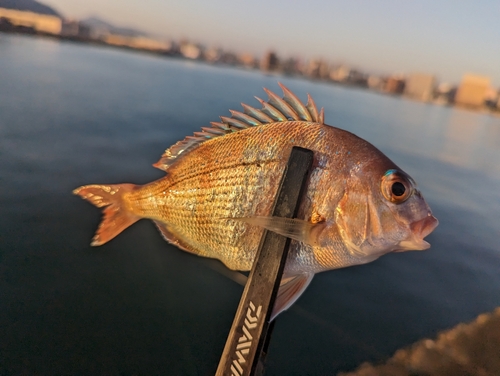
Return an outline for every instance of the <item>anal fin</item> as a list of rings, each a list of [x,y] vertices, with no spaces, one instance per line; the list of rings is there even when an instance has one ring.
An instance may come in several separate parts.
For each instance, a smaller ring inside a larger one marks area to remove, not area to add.
[[[201,253],[192,247],[184,242],[173,234],[172,232],[168,230],[167,226],[161,222],[155,220],[154,222],[163,237],[167,242],[172,244],[181,249],[194,254],[198,255]]]
[[[300,297],[312,280],[314,273],[305,273],[303,274],[297,275],[286,279],[282,279],[272,314],[271,315],[271,320],[274,320],[277,315],[286,310]]]

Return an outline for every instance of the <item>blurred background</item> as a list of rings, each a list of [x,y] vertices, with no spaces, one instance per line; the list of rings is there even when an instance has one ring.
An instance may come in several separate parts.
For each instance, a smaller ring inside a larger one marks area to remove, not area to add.
[[[253,95],[263,96],[262,86],[279,93],[280,80],[305,101],[309,92],[319,107],[325,107],[326,123],[353,132],[379,148],[415,179],[441,225],[426,239],[433,245],[429,251],[390,254],[370,264],[318,274],[300,300],[277,320],[268,355],[266,375],[321,375],[353,370],[365,361],[384,362],[398,349],[500,306],[500,90],[499,7],[497,2],[466,3],[441,0],[404,3],[393,1],[314,1],[293,5],[283,1],[254,1],[243,4],[228,1],[138,2],[126,1],[0,0],[0,369],[0,375],[35,374],[96,374],[127,375],[146,374],[207,375],[215,372],[243,287],[224,276],[214,262],[190,255],[166,243],[150,221],[141,221],[101,248],[88,246],[101,217],[98,210],[70,193],[76,186],[92,183],[146,183],[164,175],[151,166],[170,145],[246,103],[258,107]]]

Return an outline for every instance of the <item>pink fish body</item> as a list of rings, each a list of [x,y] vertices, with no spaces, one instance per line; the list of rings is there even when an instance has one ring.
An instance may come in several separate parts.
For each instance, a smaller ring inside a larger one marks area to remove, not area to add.
[[[283,99],[266,89],[270,101],[261,101],[262,110],[243,104],[244,112],[231,111],[232,117],[221,117],[221,122],[185,138],[170,148],[154,166],[166,171],[166,176],[143,186],[129,184],[107,185],[89,185],[77,188],[74,192],[99,207],[104,207],[104,218],[93,240],[93,245],[103,245],[139,219],[148,218],[155,222],[166,240],[187,251],[201,256],[219,259],[231,270],[250,270],[264,229],[293,238],[275,310],[275,315],[290,306],[306,288],[315,273],[370,262],[389,252],[426,249],[430,246],[423,239],[437,227],[438,222],[412,179],[374,146],[349,132],[324,124],[323,110],[319,113],[310,96],[306,105],[281,84],[284,93]],[[297,219],[274,218],[270,216],[280,180],[293,145],[314,151],[314,164],[307,182],[307,188]],[[291,290],[295,293],[280,293]]]

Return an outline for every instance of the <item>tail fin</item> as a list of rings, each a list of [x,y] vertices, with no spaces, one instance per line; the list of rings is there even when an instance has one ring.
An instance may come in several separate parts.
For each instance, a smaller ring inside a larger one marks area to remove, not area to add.
[[[99,246],[111,240],[128,227],[140,219],[140,217],[128,211],[122,199],[124,193],[132,191],[136,185],[130,184],[119,184],[117,185],[89,185],[80,187],[74,190],[73,193],[82,197],[98,207],[106,207],[103,211],[103,218],[91,243],[92,246]]]

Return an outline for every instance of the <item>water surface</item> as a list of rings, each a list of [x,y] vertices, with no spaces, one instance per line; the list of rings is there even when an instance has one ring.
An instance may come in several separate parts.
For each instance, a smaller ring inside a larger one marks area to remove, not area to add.
[[[146,183],[163,175],[151,166],[168,146],[233,109],[240,110],[239,102],[257,105],[253,95],[264,96],[263,85],[279,93],[278,78],[304,100],[308,91],[325,110],[327,123],[353,132],[373,143],[415,178],[441,225],[427,238],[433,247],[428,251],[388,255],[368,265],[320,273],[294,307],[278,319],[269,350],[267,375],[331,374],[356,368],[363,361],[383,361],[397,349],[500,305],[500,162],[500,119],[482,114],[414,102],[359,90],[239,70],[58,41],[0,34],[0,307],[0,374],[148,374],[203,375],[214,373],[243,288],[213,269],[212,264],[165,243],[150,221],[141,221],[101,248],[90,248],[89,242],[101,217],[98,210],[70,193],[75,187],[90,183]]]

